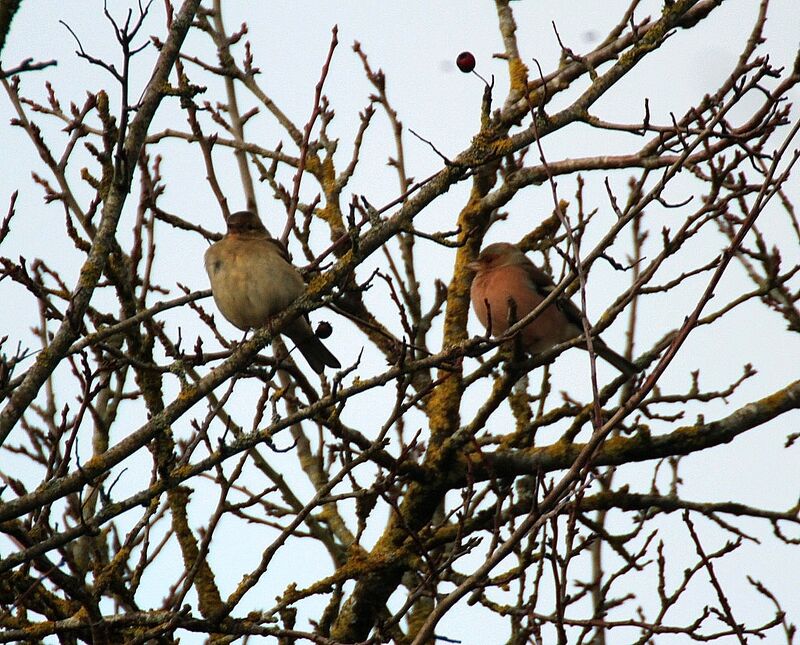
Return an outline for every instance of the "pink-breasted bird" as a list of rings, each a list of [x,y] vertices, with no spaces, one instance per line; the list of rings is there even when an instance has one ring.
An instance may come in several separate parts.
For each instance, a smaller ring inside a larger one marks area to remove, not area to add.
[[[249,211],[241,211],[228,216],[227,231],[223,238],[209,247],[204,256],[205,267],[211,283],[212,294],[219,310],[228,321],[243,331],[264,326],[272,317],[280,313],[301,296],[304,290],[304,282],[299,272],[290,262],[285,250],[279,242],[271,238],[257,215]],[[340,368],[340,363],[315,334],[305,316],[299,316],[283,329],[283,333],[291,339],[315,372],[321,373],[326,366]]]
[[[480,322],[495,336],[502,335],[509,327],[509,300],[513,301],[516,309],[514,322],[520,320],[536,308],[552,290],[555,286],[547,274],[535,266],[517,246],[509,243],[494,243],[485,247],[474,262],[468,266],[476,272],[471,285],[471,299],[473,308]],[[540,353],[562,342],[575,338],[583,333],[580,310],[569,298],[561,296],[520,331],[521,347],[531,354]],[[639,371],[635,365],[609,347],[599,337],[593,336],[592,343],[595,353],[628,377],[632,376]]]

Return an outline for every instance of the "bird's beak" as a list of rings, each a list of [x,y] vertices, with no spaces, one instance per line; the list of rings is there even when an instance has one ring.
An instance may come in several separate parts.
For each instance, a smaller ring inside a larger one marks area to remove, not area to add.
[[[471,269],[472,271],[477,272],[481,269],[482,265],[478,260],[476,260],[467,264],[467,268]]]

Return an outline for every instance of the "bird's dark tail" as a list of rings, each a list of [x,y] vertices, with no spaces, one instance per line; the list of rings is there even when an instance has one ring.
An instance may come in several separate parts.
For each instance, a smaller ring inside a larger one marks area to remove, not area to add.
[[[305,317],[301,317],[292,322],[284,332],[294,343],[297,348],[315,372],[320,375],[326,367],[340,368],[341,364],[316,335]]]
[[[311,334],[302,338],[296,345],[298,349],[315,372],[319,374],[323,372],[326,366],[334,368],[340,368],[341,364],[338,360],[322,342],[317,336]]]

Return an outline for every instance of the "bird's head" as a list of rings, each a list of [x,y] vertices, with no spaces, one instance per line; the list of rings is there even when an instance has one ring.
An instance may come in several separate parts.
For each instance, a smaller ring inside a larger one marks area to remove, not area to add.
[[[467,266],[476,272],[491,270],[496,268],[513,264],[525,263],[527,261],[523,252],[516,246],[509,243],[502,242],[488,245],[482,250],[475,261],[472,262]]]
[[[249,211],[240,211],[230,215],[227,219],[227,234],[247,238],[254,238],[269,237],[266,229],[256,214]]]

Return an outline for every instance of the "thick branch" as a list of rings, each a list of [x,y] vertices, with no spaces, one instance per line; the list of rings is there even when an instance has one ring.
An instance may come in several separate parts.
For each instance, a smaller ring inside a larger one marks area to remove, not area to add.
[[[800,379],[769,396],[746,405],[724,418],[709,423],[684,426],[664,435],[654,437],[644,433],[631,437],[614,437],[606,441],[595,454],[592,463],[597,466],[617,465],[689,454],[731,442],[738,436],[771,420],[788,411],[800,408]],[[569,468],[586,444],[556,445],[540,448],[534,448],[518,453],[497,452],[491,455],[483,455],[482,475],[474,475],[483,477],[518,474],[532,474]],[[463,486],[463,481],[458,483],[453,486]]]

